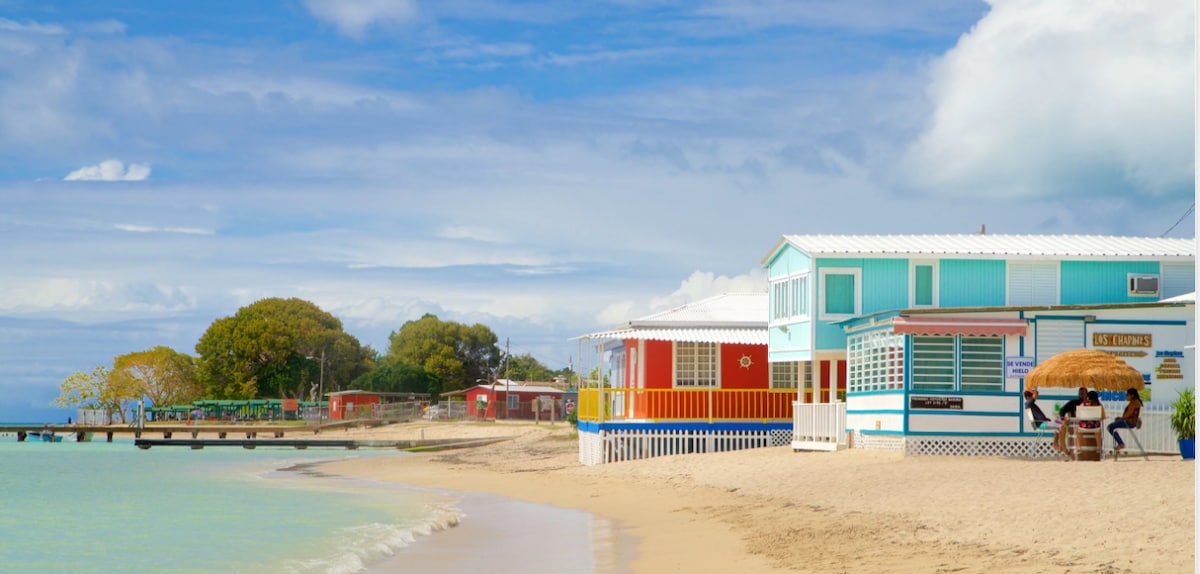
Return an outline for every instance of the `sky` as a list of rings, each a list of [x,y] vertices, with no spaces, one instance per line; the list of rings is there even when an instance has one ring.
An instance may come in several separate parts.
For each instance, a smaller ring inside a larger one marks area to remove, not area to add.
[[[381,352],[404,323],[431,312],[443,320],[488,325],[513,354],[531,354],[553,369],[588,363],[575,337],[720,292],[766,290],[761,260],[784,234],[1002,233],[1194,237],[1194,2],[881,0],[602,0],[583,2],[472,0],[216,0],[204,2],[0,0],[0,421],[61,421],[70,413],[49,407],[65,377],[161,344],[189,354],[210,323],[264,297],[303,298],[340,318],[346,331]]]

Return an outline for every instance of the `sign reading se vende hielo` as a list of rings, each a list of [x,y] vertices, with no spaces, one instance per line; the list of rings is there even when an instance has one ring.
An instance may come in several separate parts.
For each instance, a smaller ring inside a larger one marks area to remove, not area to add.
[[[1034,368],[1035,358],[1029,357],[1014,356],[1012,357],[1005,357],[1005,378],[1023,378]]]

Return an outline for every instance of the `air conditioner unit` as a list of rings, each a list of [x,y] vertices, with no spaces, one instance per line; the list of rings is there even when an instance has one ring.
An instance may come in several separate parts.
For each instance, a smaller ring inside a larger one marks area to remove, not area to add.
[[[1131,294],[1146,295],[1157,295],[1159,292],[1159,277],[1156,275],[1146,275],[1142,276],[1130,276],[1129,281],[1129,290]]]

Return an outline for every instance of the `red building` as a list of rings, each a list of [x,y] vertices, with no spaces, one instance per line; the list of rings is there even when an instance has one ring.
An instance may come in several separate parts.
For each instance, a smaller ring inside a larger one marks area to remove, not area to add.
[[[428,395],[421,393],[407,393],[381,392],[356,390],[327,393],[329,407],[328,420],[362,419],[367,418],[382,418],[390,414],[396,414],[388,412],[406,405],[414,405],[418,407],[428,403]]]
[[[632,321],[619,328],[586,336],[590,343],[597,343],[606,368],[604,385],[608,412],[580,414],[600,420],[778,420],[791,418],[791,402],[797,398],[796,387],[808,381],[790,365],[774,366],[768,363],[766,293],[730,293],[716,296]]]
[[[442,398],[464,397],[466,404],[466,413],[468,417],[488,419],[506,419],[547,420],[564,418],[562,399],[566,391],[544,384],[518,382],[499,380],[492,384],[481,384],[459,391],[443,393]]]

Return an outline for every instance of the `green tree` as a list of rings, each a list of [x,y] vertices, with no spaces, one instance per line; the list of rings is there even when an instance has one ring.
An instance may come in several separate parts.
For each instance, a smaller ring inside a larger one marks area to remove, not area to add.
[[[352,386],[357,389],[381,392],[403,392],[424,393],[435,397],[441,392],[442,386],[441,380],[434,374],[421,368],[400,363],[383,363],[354,380]]]
[[[102,365],[94,368],[91,372],[77,371],[65,379],[60,385],[60,395],[52,401],[52,405],[64,408],[74,408],[97,409],[101,408],[101,398],[107,386],[109,375],[109,369]]]
[[[90,372],[77,371],[62,382],[60,386],[60,396],[53,400],[52,404],[59,407],[97,409],[104,411],[109,418],[116,414],[122,423],[127,422],[127,408],[131,402],[140,398],[136,386],[126,379],[119,379],[112,377],[112,371],[104,366],[97,366]]]
[[[443,391],[459,390],[472,385],[479,379],[490,380],[503,355],[497,345],[497,337],[489,328],[481,324],[469,326],[455,322],[443,321],[429,313],[418,320],[406,322],[399,331],[391,333],[389,337],[390,346],[384,362],[417,366],[438,376],[442,383]]]
[[[499,375],[515,381],[536,381],[543,382],[553,380],[556,373],[545,366],[530,354],[523,354],[506,357],[506,364],[501,365]]]
[[[344,332],[341,321],[310,302],[295,298],[268,298],[242,308],[233,316],[215,320],[196,345],[199,377],[213,398],[307,397],[313,384],[317,383],[323,367],[325,391],[341,390],[346,383],[371,368],[371,350],[361,345],[356,338]]]
[[[115,358],[113,368],[109,376],[112,383],[128,390],[138,396],[147,398],[154,406],[163,406],[189,403],[203,396],[204,388],[199,382],[194,357],[163,346],[158,346],[148,350],[122,355]]]

